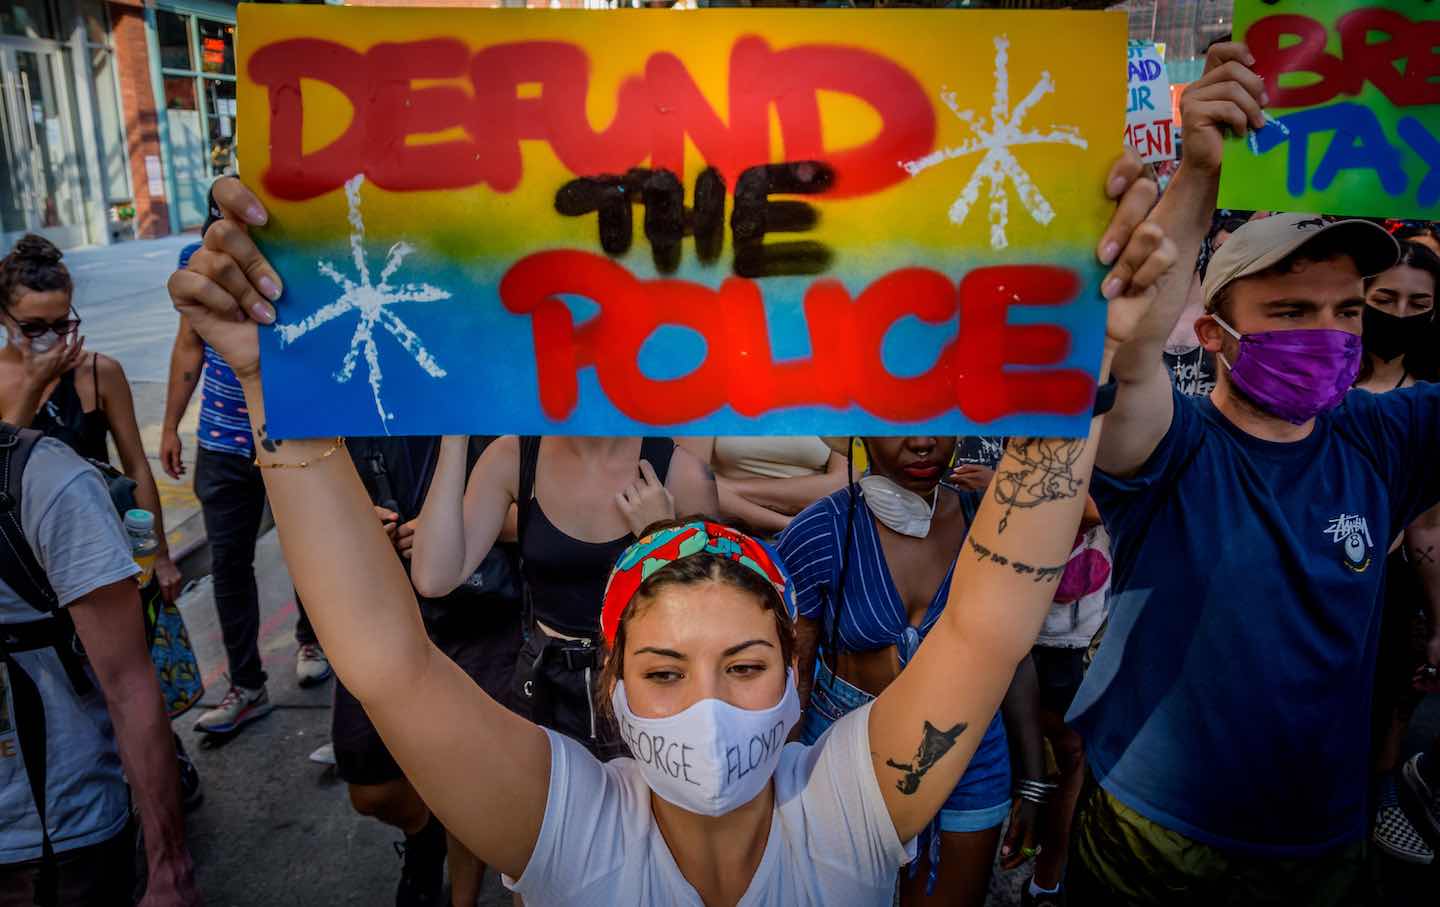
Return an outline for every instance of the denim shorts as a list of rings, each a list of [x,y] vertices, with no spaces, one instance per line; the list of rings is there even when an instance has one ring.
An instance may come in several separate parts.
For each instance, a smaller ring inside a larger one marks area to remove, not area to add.
[[[1003,824],[1011,807],[1011,776],[1007,739],[1003,723],[998,712],[987,729],[980,745],[965,772],[938,815],[941,832],[971,832],[987,830]],[[808,706],[802,718],[800,740],[808,745],[814,744],[824,732],[844,715],[873,700],[874,696],[835,676],[821,658],[817,657],[814,684]]]

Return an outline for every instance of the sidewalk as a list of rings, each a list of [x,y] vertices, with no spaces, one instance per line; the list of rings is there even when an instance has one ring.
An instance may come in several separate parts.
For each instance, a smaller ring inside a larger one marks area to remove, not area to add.
[[[206,801],[187,818],[187,835],[208,907],[255,907],[261,905],[347,905],[378,907],[392,906],[401,863],[392,845],[404,836],[376,820],[359,816],[351,808],[344,783],[336,779],[333,768],[309,762],[308,753],[329,740],[333,681],[312,689],[300,689],[295,682],[294,595],[274,531],[260,538],[255,562],[261,601],[261,651],[269,677],[267,685],[275,710],[228,740],[216,741],[192,731],[196,717],[221,699],[226,689],[225,657],[209,578],[200,581],[180,603],[207,687],[203,702],[174,723],[202,776]],[[509,907],[511,900],[492,871],[478,905],[482,907]]]
[[[198,505],[191,488],[193,471],[174,481],[164,474],[159,457],[169,359],[178,323],[165,284],[175,267],[179,251],[198,237],[188,234],[68,251],[64,258],[75,282],[74,305],[82,320],[82,334],[86,336],[87,348],[104,353],[120,362],[130,381],[141,438],[159,489],[168,544],[176,561],[203,549],[205,538]],[[193,469],[199,398],[198,387],[180,426],[187,469]],[[187,580],[208,568],[202,556],[199,570],[186,571]]]

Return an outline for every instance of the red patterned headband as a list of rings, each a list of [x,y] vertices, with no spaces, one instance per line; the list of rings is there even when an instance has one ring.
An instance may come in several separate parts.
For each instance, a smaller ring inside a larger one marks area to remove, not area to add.
[[[621,555],[608,580],[601,613],[601,631],[607,645],[613,644],[623,612],[643,582],[650,576],[671,562],[700,553],[716,554],[737,561],[771,582],[780,594],[792,618],[797,614],[790,583],[778,559],[764,543],[724,525],[703,521],[695,521],[655,532],[636,542]]]

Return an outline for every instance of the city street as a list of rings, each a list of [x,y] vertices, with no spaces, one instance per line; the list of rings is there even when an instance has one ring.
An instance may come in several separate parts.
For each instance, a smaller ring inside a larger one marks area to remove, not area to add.
[[[205,743],[190,729],[199,712],[217,702],[225,691],[225,661],[209,578],[196,581],[180,602],[208,687],[203,705],[175,723],[204,779],[206,801],[189,819],[190,837],[202,887],[211,907],[253,907],[257,905],[390,905],[401,862],[391,846],[401,835],[376,821],[355,815],[332,768],[308,762],[308,754],[329,739],[330,683],[312,690],[299,690],[294,678],[294,595],[273,530],[259,541],[256,564],[261,600],[261,645],[275,711],[220,746]],[[118,358],[129,376],[136,397],[138,422],[162,493],[172,546],[204,543],[189,474],[177,483],[162,474],[157,460],[168,361],[177,319],[164,288],[180,250],[193,235],[68,251],[65,258],[77,282],[75,301],[87,347]],[[1435,869],[1393,865],[1382,871],[1411,890],[1389,902],[1399,905],[1433,904]],[[1412,724],[1407,754],[1440,729],[1440,697],[1429,697]],[[1027,876],[1023,869],[994,880],[991,906],[1015,905],[1018,888]],[[181,426],[187,462],[193,463],[197,393]],[[491,872],[480,905],[509,905],[509,899]]]
[[[207,691],[202,704],[174,724],[202,774],[206,800],[188,819],[189,839],[209,907],[260,907],[264,905],[347,905],[381,907],[392,905],[401,862],[392,845],[403,836],[378,821],[356,815],[333,768],[309,762],[308,754],[329,740],[332,682],[304,691],[295,682],[295,598],[274,531],[269,531],[259,541],[255,565],[261,601],[261,650],[275,711],[219,744],[191,731],[195,718],[225,694],[225,655],[208,576],[194,583],[180,603],[198,655]],[[163,475],[157,460],[168,364],[177,318],[164,287],[181,249],[194,235],[67,251],[65,259],[76,281],[75,305],[82,318],[87,347],[117,358],[125,368],[136,398],[137,418],[160,487],[172,545],[204,543],[197,504],[190,489],[191,473],[176,482]],[[181,427],[187,463],[193,467],[198,390]],[[508,905],[510,901],[492,872],[480,905]]]

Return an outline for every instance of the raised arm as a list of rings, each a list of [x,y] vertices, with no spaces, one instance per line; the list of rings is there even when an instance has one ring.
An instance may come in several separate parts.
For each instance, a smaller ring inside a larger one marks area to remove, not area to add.
[[[288,567],[327,654],[342,680],[361,702],[407,776],[449,831],[479,858],[514,878],[523,873],[537,839],[546,803],[549,768],[549,742],[541,730],[498,705],[429,641],[408,579],[383,530],[349,457],[338,451],[326,457],[334,441],[279,441],[273,453],[261,450],[262,463],[310,463],[302,468],[266,468],[263,474]],[[207,231],[204,248],[170,279],[170,292],[177,307],[234,369],[244,388],[257,439],[266,437],[254,319],[269,325],[274,307],[258,287],[271,287],[278,299],[280,279],[249,238],[247,224],[264,224],[266,215],[258,200],[234,178],[216,183],[213,194],[227,216]]]
[[[1064,569],[1084,507],[1101,423],[1096,419],[1087,439],[1014,438],[1010,441],[957,560],[948,605],[910,663],[878,698],[868,718],[873,767],[901,841],[912,839],[931,821],[965,770],[1020,663],[1034,643]],[[1108,375],[1116,348],[1131,337],[1153,296],[1155,283],[1175,262],[1174,246],[1153,222],[1135,227],[1148,205],[1136,202],[1155,195],[1154,183],[1135,179],[1134,158],[1127,157],[1111,195],[1125,193],[1107,236],[1119,236],[1121,289],[1110,304],[1101,380]]]
[[[728,484],[733,491],[753,503],[780,514],[796,515],[815,502],[845,487],[847,470],[845,457],[832,451],[824,473],[790,478],[751,477],[729,480],[721,478],[722,487]]]
[[[677,445],[672,458],[665,485],[674,500],[676,516],[705,515],[715,516],[721,512],[715,478],[708,461],[703,461],[686,449]]]
[[[491,443],[480,456],[467,482],[465,474],[468,440],[464,435],[443,438],[438,463],[419,517],[415,522],[413,546],[411,550],[411,578],[416,590],[423,596],[435,598],[446,595],[466,580],[480,565],[499,537],[515,499],[519,465],[519,444],[516,436],[504,436]]]
[[[171,353],[162,426],[161,447],[160,452],[162,467],[172,479],[179,479],[185,472],[179,426],[201,376],[203,365],[203,342],[182,316],[178,321],[178,329]]]
[[[1192,277],[1192,270],[1215,209],[1224,129],[1244,136],[1251,127],[1263,126],[1263,81],[1247,67],[1255,61],[1241,44],[1219,44],[1209,50],[1205,74],[1185,91],[1182,101],[1184,159],[1180,169],[1149,218],[1173,240],[1180,265],[1160,280],[1156,301],[1132,337],[1115,355],[1112,374],[1119,384],[1115,406],[1107,419],[1107,430],[1097,456],[1098,467],[1114,475],[1128,475],[1141,467],[1164,437],[1173,417],[1173,399],[1169,377],[1162,360],[1164,345],[1185,308]]]

